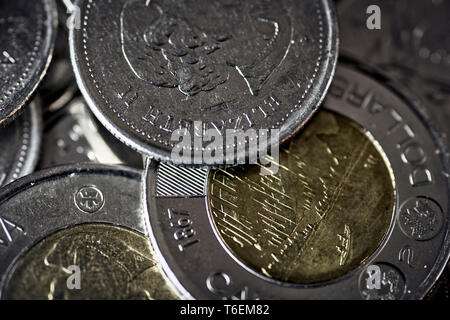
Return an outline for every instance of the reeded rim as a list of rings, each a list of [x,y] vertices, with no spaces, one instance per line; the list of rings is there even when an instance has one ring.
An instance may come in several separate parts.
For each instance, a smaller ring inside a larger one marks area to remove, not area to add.
[[[7,116],[0,120],[0,127],[5,126],[16,119],[23,111],[26,106],[33,97],[46,75],[51,63],[53,56],[54,49],[56,41],[57,30],[58,20],[58,14],[56,5],[55,0],[44,0],[44,4],[46,8],[47,18],[46,22],[49,27],[47,29],[45,49],[46,55],[46,59],[44,64],[38,68],[35,72],[39,72],[39,76],[34,82],[30,89],[24,90],[24,99],[17,105],[14,108]]]
[[[339,46],[338,31],[338,24],[335,6],[330,0],[318,0],[322,3],[328,23],[328,32],[327,46],[322,49],[328,63],[323,64],[322,71],[317,79],[321,79],[320,83],[316,80],[316,85],[309,98],[303,102],[307,107],[303,106],[301,112],[297,111],[280,127],[280,136],[278,144],[281,144],[296,134],[311,118],[319,108],[324,99],[333,79],[335,72],[337,63]],[[81,92],[90,108],[102,125],[123,143],[140,153],[152,159],[164,162],[175,164],[169,152],[150,145],[139,140],[130,134],[119,128],[111,118],[107,116],[100,106],[95,102],[86,82],[81,73],[81,58],[77,52],[81,44],[78,41],[80,31],[75,29],[73,25],[69,31],[69,40],[71,60],[77,82]],[[197,164],[184,164],[183,162],[182,166],[191,167],[220,167],[226,165],[225,163],[212,165],[207,163]],[[81,7],[83,0],[76,0],[74,5]],[[249,154],[246,150],[245,158],[248,159]],[[234,161],[237,161],[238,155],[235,154]],[[271,148],[270,143],[267,148]]]

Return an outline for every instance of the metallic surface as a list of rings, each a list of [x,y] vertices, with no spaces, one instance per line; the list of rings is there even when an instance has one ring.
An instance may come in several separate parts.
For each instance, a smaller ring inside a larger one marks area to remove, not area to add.
[[[55,112],[48,112],[46,115],[43,140],[43,147],[41,151],[41,157],[38,165],[38,169],[43,169],[53,167],[58,165],[83,162],[94,162],[108,164],[123,164],[138,169],[143,169],[143,161],[142,156],[113,137],[101,124],[97,122],[82,98],[79,97],[74,99],[63,108]]]
[[[0,45],[0,126],[14,119],[29,100],[44,76],[50,62],[56,35],[57,12],[54,0],[40,0],[36,1],[22,0],[13,1],[3,0],[0,3]]]
[[[204,129],[214,129],[223,135],[226,129],[281,129],[280,139],[284,141],[303,125],[317,108],[329,86],[336,62],[337,36],[336,18],[328,0],[301,1],[285,0],[274,2],[260,0],[213,2],[204,0],[162,1],[143,2],[134,0],[104,1],[82,0],[75,3],[81,10],[81,29],[72,28],[70,33],[71,55],[78,83],[89,105],[101,122],[116,136],[142,153],[163,161],[172,161],[171,152],[175,144],[171,139],[172,132],[180,128],[188,130],[192,135]],[[194,121],[201,121],[205,127],[195,127]],[[236,146],[224,144],[225,151]]]
[[[0,186],[7,184],[21,177],[33,172],[39,157],[39,149],[41,145],[42,133],[42,123],[41,106],[38,98],[26,108],[25,112],[21,115],[13,122],[4,127],[0,128]]]
[[[68,39],[67,18],[66,10],[63,1],[58,1],[57,4],[59,23],[58,22],[57,34],[52,62],[49,67],[47,74],[42,84],[39,89],[39,93],[43,101],[44,109],[44,115],[48,109],[48,111],[53,112],[60,109],[70,102],[78,91],[75,78],[70,61],[70,55]]]
[[[214,223],[224,241],[233,253],[247,265],[265,276],[282,281],[303,284],[322,282],[343,276],[357,267],[376,250],[388,231],[394,206],[394,188],[390,173],[382,154],[360,128],[344,117],[327,111],[320,111],[302,133],[283,147],[277,174],[261,175],[261,166],[237,167],[210,172],[208,186],[208,202]]]
[[[148,161],[145,189],[150,234],[156,254],[169,278],[176,284],[179,291],[185,298],[248,299],[263,298],[294,299],[419,299],[424,297],[441,273],[448,259],[450,242],[449,235],[449,161],[445,144],[429,124],[429,119],[418,104],[385,78],[356,65],[342,64],[338,68],[324,107],[349,118],[370,134],[389,165],[395,185],[394,213],[388,232],[377,250],[357,268],[338,278],[321,284],[303,285],[277,281],[252,270],[233,254],[221,238],[214,226],[208,204],[207,192],[208,188],[207,175],[198,170],[190,169],[182,174],[172,175],[168,165],[161,172],[156,163]],[[363,221],[367,230],[376,222],[372,220]],[[364,201],[354,196],[356,203]],[[365,188],[370,188],[371,180]],[[177,190],[176,186],[184,186]]]
[[[449,263],[441,275],[438,281],[435,285],[430,291],[425,298],[427,300],[442,301],[446,301],[450,300],[450,266]]]
[[[341,34],[341,53],[359,60],[376,67],[390,77],[400,82],[417,96],[430,114],[438,124],[449,147],[450,145],[450,38],[448,31],[450,6],[450,0],[386,0],[380,1],[358,0],[341,0],[338,6]],[[370,30],[366,28],[366,21],[369,16],[365,13],[369,5],[379,5],[381,12],[381,30]]]
[[[140,199],[141,172],[123,167],[115,167],[93,164],[79,164],[75,166],[65,166],[43,171],[21,179],[0,190],[0,294],[5,297],[28,299],[42,298],[51,299],[74,298],[86,299],[97,298],[101,299],[114,298],[168,298],[174,296],[163,275],[156,266],[150,246],[149,242],[145,243],[146,227]],[[80,262],[81,276],[81,286],[87,291],[71,292],[61,282],[61,274],[50,268],[68,268],[76,263]],[[32,282],[34,290],[26,292],[17,292],[15,288],[23,288],[31,283],[24,283],[24,279],[28,279]],[[43,265],[42,254],[48,253]],[[95,284],[90,281],[94,275],[97,279]],[[88,243],[95,244],[95,248],[89,248]],[[98,270],[105,267],[103,273]]]
[[[107,299],[134,299],[170,299],[175,297],[167,290],[163,290],[165,285],[152,254],[150,243],[147,238],[140,234],[117,226],[88,224],[65,229],[47,237],[36,245],[19,260],[11,275],[3,298],[9,300],[21,300],[25,299],[42,300],[47,299],[52,300]],[[72,273],[66,266],[75,265],[80,266],[82,285],[80,290],[67,290],[67,279]]]

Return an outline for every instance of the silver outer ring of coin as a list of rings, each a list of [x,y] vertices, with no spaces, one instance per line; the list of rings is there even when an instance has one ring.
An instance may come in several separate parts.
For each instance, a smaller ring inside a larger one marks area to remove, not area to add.
[[[17,146],[16,151],[15,162],[9,173],[4,173],[6,174],[3,180],[3,184],[7,184],[24,176],[32,173],[35,169],[39,158],[42,135],[43,122],[42,117],[41,103],[39,99],[34,99],[24,112],[15,122],[10,124],[6,127],[0,128],[0,130],[16,130],[20,132],[20,139],[21,143]]]
[[[0,237],[6,244],[0,245],[0,296],[7,282],[8,276],[15,264],[30,248],[46,237],[58,231],[81,224],[94,223],[108,224],[127,228],[143,235],[148,235],[143,215],[142,203],[132,198],[140,194],[142,175],[140,171],[124,167],[99,165],[86,163],[74,166],[63,166],[42,171],[18,180],[0,190],[0,208],[2,208],[0,216]],[[84,188],[91,188],[97,192],[103,200],[103,204],[94,212],[86,213],[77,201],[77,194]],[[8,226],[10,240],[5,240],[5,231],[4,226]],[[28,193],[32,196],[20,202],[20,195]],[[63,198],[54,198],[55,194]],[[13,202],[18,200],[20,204]]]
[[[105,98],[99,89],[97,79],[92,82],[93,72],[93,67],[87,54],[86,33],[89,18],[86,15],[86,7],[94,0],[76,0],[74,4],[81,9],[81,29],[77,30],[73,24],[70,29],[69,36],[70,51],[72,63],[78,85],[86,101],[97,118],[111,133],[121,141],[138,152],[152,159],[165,162],[181,164],[172,159],[171,151],[155,146],[151,146],[141,139],[147,135],[144,129],[139,129],[137,125],[132,123],[128,126],[133,130],[132,134],[120,128],[120,124],[127,123],[126,118],[118,119],[120,111],[116,110],[112,104],[106,107],[100,105],[105,103]],[[319,34],[326,34],[326,39],[321,39],[321,43],[325,43],[322,48],[323,54],[326,58],[321,57],[317,62],[320,75],[311,80],[311,84],[307,86],[306,97],[301,97],[308,107],[296,111],[294,107],[285,117],[289,117],[284,123],[280,123],[280,128],[279,142],[282,143],[289,139],[305,125],[317,110],[324,98],[333,78],[337,61],[339,44],[337,19],[333,2],[329,0],[316,0],[318,8],[323,8],[323,14],[326,18],[326,22],[321,19],[320,24],[326,31]],[[210,164],[204,163],[200,165],[190,163],[180,163],[186,166],[207,167],[220,166],[225,163]],[[246,159],[250,156],[248,150],[244,154],[237,152],[235,156],[235,162],[239,159]],[[117,120],[112,120],[103,109],[111,109]],[[102,100],[99,104],[97,96],[99,92]],[[90,74],[83,73],[83,69],[89,70]],[[322,83],[315,84],[317,79],[321,79]],[[170,146],[171,142],[164,141]],[[251,150],[252,153],[258,150]]]
[[[406,287],[400,286],[397,298],[408,299],[421,299],[431,287],[444,268],[449,255],[449,180],[444,173],[449,171],[449,161],[446,157],[445,146],[437,133],[429,130],[425,114],[394,86],[387,82],[378,82],[365,73],[343,66],[338,66],[336,76],[324,105],[328,109],[347,116],[367,130],[368,134],[384,154],[393,174],[396,193],[394,212],[391,225],[381,245],[363,264],[343,277],[320,284],[310,285],[296,285],[274,281],[254,272],[242,263],[233,255],[220,237],[212,221],[206,196],[207,188],[208,170],[180,168],[148,160],[146,168],[147,179],[144,189],[150,234],[158,259],[169,278],[175,283],[183,297],[199,299],[253,298],[266,299],[362,299],[365,288],[359,284],[369,265],[386,265],[403,280]],[[427,241],[417,241],[400,227],[400,218],[403,206],[417,199],[426,199],[436,204],[438,220],[437,233]],[[415,135],[410,145],[420,148],[427,159],[424,164],[413,167],[408,161],[414,154],[397,149],[397,145],[403,140],[402,131]],[[177,240],[177,212],[183,212],[183,218],[189,218],[190,238]],[[433,182],[428,185],[413,188],[412,184],[420,184],[419,170],[429,173]],[[390,136],[387,129],[398,121],[402,118],[402,124]],[[367,110],[383,110],[373,115]],[[339,92],[344,93],[346,101],[339,97]],[[354,93],[363,93],[359,96],[350,94],[354,88]]]
[[[42,1],[44,6],[45,6],[46,16],[44,23],[46,27],[46,31],[45,40],[43,45],[44,55],[41,57],[42,61],[33,72],[34,73],[32,81],[20,90],[24,91],[20,95],[20,100],[14,101],[10,101],[5,104],[7,109],[11,109],[11,113],[3,119],[0,119],[0,126],[4,125],[14,120],[23,110],[38,88],[45,76],[53,57],[53,50],[55,45],[57,29],[58,18],[56,4],[53,0],[38,0]]]

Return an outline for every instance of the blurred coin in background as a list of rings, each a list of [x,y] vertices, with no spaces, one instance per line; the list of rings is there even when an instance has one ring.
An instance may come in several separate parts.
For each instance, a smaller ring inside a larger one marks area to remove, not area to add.
[[[341,0],[338,6],[338,11],[340,19],[341,43],[340,50],[343,55],[354,57],[363,62],[374,66],[409,89],[421,102],[436,122],[449,146],[450,132],[450,36],[448,32],[450,17],[450,0],[390,0],[380,1],[358,0]],[[366,12],[369,5],[376,5],[380,8],[381,18],[381,30],[371,30],[366,27],[366,21],[369,16]]]
[[[42,123],[41,104],[39,99],[35,99],[15,121],[0,129],[0,185],[4,185],[33,172],[39,158],[39,153],[41,145],[42,133]]]
[[[94,162],[106,164],[122,164],[139,169],[143,169],[143,161],[142,156],[113,137],[94,117],[81,96],[74,99],[63,108],[53,113],[47,113],[44,127],[43,144],[38,169],[43,169],[53,167],[58,165],[83,162]]]

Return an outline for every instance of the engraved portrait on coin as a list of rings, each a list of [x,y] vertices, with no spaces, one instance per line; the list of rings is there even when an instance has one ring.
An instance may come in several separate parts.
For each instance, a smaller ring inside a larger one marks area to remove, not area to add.
[[[0,50],[0,125],[4,124],[15,118],[21,109],[31,97],[44,75],[51,60],[56,34],[56,7],[53,0],[41,0],[35,1],[21,0],[15,1],[1,0],[0,5]]]
[[[156,0],[150,1],[122,0],[111,3],[104,1],[80,0],[82,27],[71,29],[71,52],[78,83],[91,108],[102,123],[116,136],[142,153],[166,161],[173,161],[171,152],[177,141],[172,141],[172,133],[180,129],[195,134],[194,122],[202,122],[202,130],[215,129],[221,136],[229,129],[281,129],[280,140],[285,140],[303,125],[317,108],[329,85],[336,62],[337,38],[334,13],[328,0],[301,1],[287,0],[278,1],[258,0],[235,1],[229,0],[216,1],[196,0]],[[223,149],[233,148],[224,142]]]

